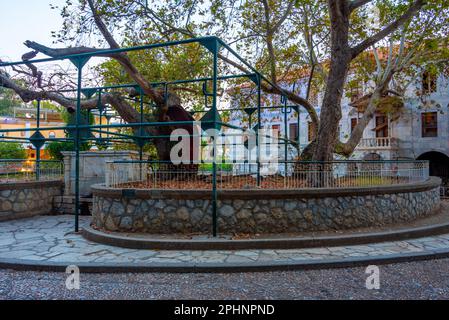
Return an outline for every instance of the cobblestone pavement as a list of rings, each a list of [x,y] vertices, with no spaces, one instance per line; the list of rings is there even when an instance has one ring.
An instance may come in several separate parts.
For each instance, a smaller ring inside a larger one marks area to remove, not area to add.
[[[65,289],[66,273],[34,272],[19,272],[8,270],[0,270],[0,299],[199,299],[449,299],[449,259],[406,263],[380,266],[380,290],[367,290],[365,284],[367,275],[363,267],[340,269],[252,273],[210,274],[149,273],[143,274],[122,273],[118,274],[80,274],[80,290],[71,290]]]
[[[32,218],[0,223],[0,259],[18,259],[72,264],[81,263],[121,263],[150,265],[156,263],[193,263],[197,264],[218,263],[222,265],[240,263],[269,262],[298,262],[308,260],[340,259],[358,257],[382,256],[401,253],[426,252],[441,249],[449,249],[449,234],[403,241],[388,242],[365,245],[281,250],[242,250],[232,251],[228,250],[185,251],[141,250],[122,248],[104,245],[88,241],[80,235],[73,233],[73,216],[43,216]],[[89,222],[89,217],[81,217],[81,226]]]

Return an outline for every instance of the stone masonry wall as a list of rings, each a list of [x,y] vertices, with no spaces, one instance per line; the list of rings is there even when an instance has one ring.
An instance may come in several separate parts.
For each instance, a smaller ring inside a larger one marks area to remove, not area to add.
[[[62,191],[62,181],[43,181],[41,182],[36,182],[0,183],[0,221],[12,220],[15,219],[29,217],[41,214],[47,214],[52,211],[53,201],[53,197],[61,195]]]
[[[366,194],[338,195],[340,190],[335,189],[335,196],[314,196],[298,194],[294,199],[291,192],[285,199],[280,198],[282,190],[272,190],[273,200],[266,196],[257,196],[257,190],[245,191],[244,199],[238,199],[238,193],[226,200],[226,193],[222,193],[218,202],[218,229],[220,233],[228,234],[241,233],[281,233],[332,230],[340,230],[363,227],[380,226],[409,221],[432,214],[439,207],[440,201],[439,188],[437,184],[430,184],[425,190],[393,193],[389,191],[383,194],[378,190],[372,194]],[[107,196],[107,188],[100,191],[94,187],[93,212],[93,224],[101,229],[112,231],[156,233],[154,234],[186,233],[211,233],[212,216],[211,201],[207,199],[182,199],[178,196],[170,199],[162,191],[151,196],[129,198],[116,194]]]

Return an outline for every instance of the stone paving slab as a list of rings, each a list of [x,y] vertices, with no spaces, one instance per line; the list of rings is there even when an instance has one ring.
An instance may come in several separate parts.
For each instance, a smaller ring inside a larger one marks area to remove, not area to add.
[[[30,264],[59,265],[83,264],[102,265],[157,266],[161,268],[165,265],[173,267],[212,266],[222,267],[240,265],[245,266],[260,266],[270,264],[274,265],[317,262],[366,260],[400,255],[409,256],[423,256],[434,253],[449,252],[449,234],[403,241],[377,243],[364,245],[315,248],[275,250],[270,249],[262,250],[234,250],[176,251],[127,249],[94,243],[73,232],[74,216],[63,215],[61,216],[42,216],[20,220],[5,222],[0,222],[0,262],[11,261],[18,263]],[[87,226],[91,218],[82,216],[80,220],[80,227]]]

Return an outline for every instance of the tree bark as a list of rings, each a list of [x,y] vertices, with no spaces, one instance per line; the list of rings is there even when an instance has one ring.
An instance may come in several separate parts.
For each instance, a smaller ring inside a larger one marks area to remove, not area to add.
[[[350,9],[347,0],[328,0],[328,4],[331,21],[331,63],[326,85],[326,88],[322,104],[319,124],[318,135],[313,154],[313,160],[318,161],[332,161],[333,155],[338,137],[336,136],[341,118],[341,102],[343,95],[343,91],[349,69],[352,54],[348,44],[349,36],[349,21]]]
[[[43,91],[36,91],[22,87],[8,77],[5,73],[0,71],[0,86],[13,90],[24,102],[30,102],[38,99],[43,100],[47,100],[55,102],[66,108],[68,112],[72,113],[76,111],[76,101],[67,98],[60,93]],[[140,113],[132,106],[118,93],[101,93],[101,104],[110,104],[118,113],[123,120],[128,123],[140,123]],[[149,136],[157,136],[170,134],[173,129],[180,128],[186,129],[189,133],[193,132],[192,126],[181,125],[177,126],[169,126],[171,127],[151,126],[143,127],[143,133]],[[150,140],[156,147],[159,159],[167,161],[170,160],[170,145],[169,138],[163,138],[157,137]],[[173,109],[176,109],[177,118],[172,121],[191,121],[194,119],[180,106],[175,107],[171,105],[168,112]],[[95,98],[82,100],[81,105],[81,109],[96,109],[98,106],[98,98],[94,97]],[[149,122],[148,118],[144,116],[144,121]],[[179,108],[183,109],[180,112]],[[177,101],[175,98],[173,101]]]

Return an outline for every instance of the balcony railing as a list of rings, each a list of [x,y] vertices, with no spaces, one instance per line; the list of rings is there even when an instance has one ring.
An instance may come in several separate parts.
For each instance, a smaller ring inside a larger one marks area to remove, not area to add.
[[[384,137],[380,138],[367,138],[361,139],[357,147],[357,149],[373,150],[386,149],[393,149],[397,148],[397,141],[395,138],[387,137]]]

